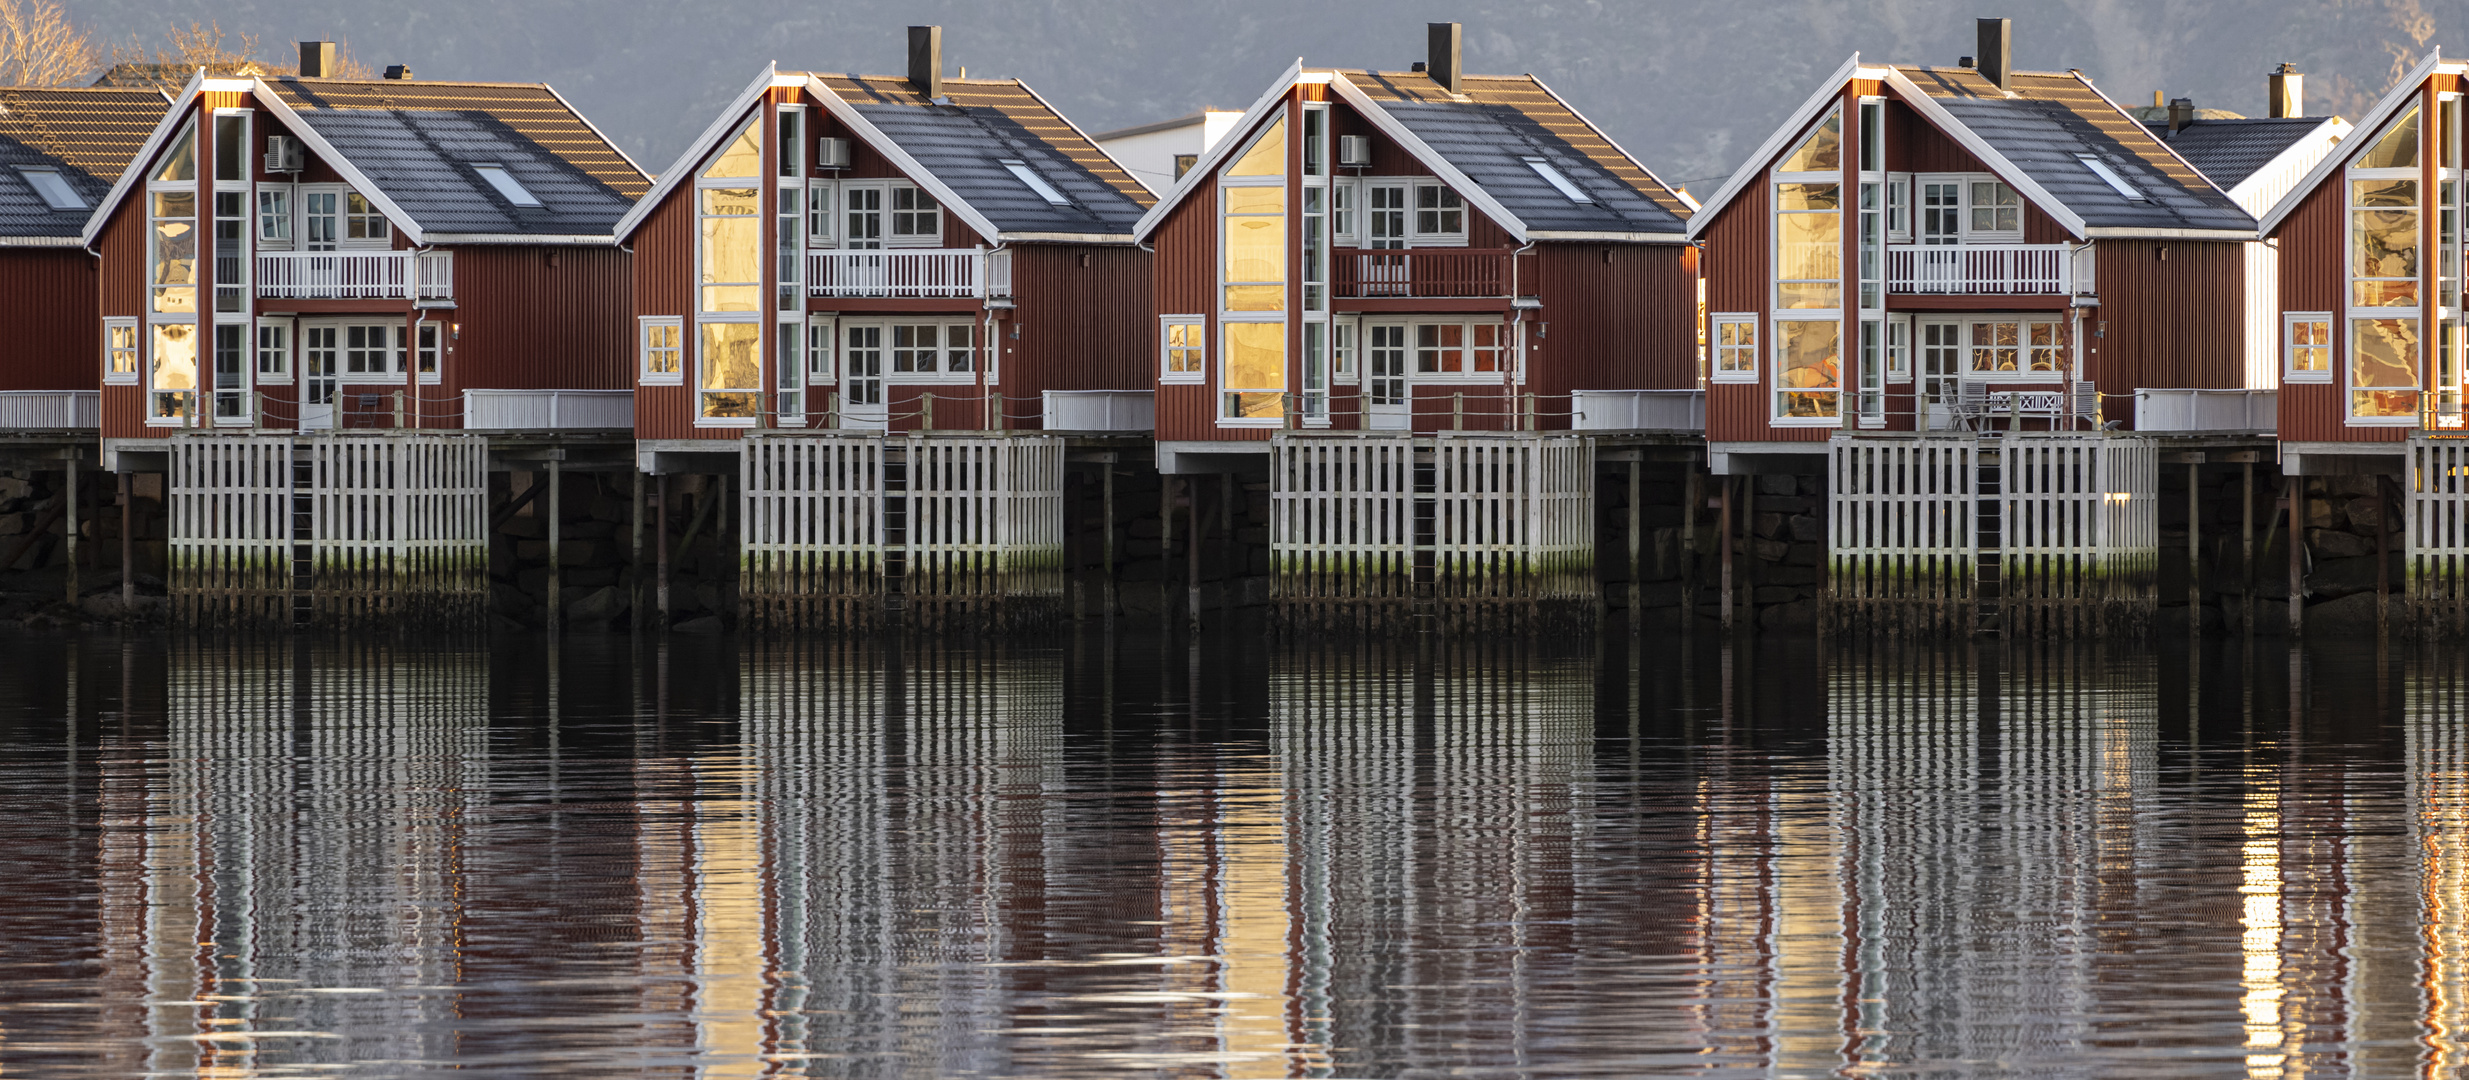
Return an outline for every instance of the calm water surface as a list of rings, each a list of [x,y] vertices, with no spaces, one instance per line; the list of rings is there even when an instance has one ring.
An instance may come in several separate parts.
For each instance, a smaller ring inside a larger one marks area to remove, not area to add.
[[[1093,626],[1032,644],[502,638],[483,642],[0,638],[0,1076],[1744,1076],[2446,1076],[2469,1061],[2469,708],[2459,652],[2342,643],[2160,648],[1502,640],[1280,645],[1250,626],[1188,638]]]

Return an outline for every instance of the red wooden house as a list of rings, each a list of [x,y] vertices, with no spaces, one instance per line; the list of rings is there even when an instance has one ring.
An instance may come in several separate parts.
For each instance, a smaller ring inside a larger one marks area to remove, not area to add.
[[[1156,246],[1155,379],[1160,463],[1169,471],[1211,471],[1197,459],[1184,469],[1177,458],[1265,453],[1277,429],[1406,431],[1689,427],[1685,396],[1676,423],[1637,423],[1624,399],[1622,418],[1573,416],[1573,391],[1694,390],[1698,385],[1696,259],[1682,232],[1693,202],[1656,178],[1535,77],[1463,75],[1456,24],[1433,24],[1430,59],[1409,72],[1290,67],[1140,223],[1138,237]]]
[[[1732,455],[1820,453],[1836,432],[2134,427],[2130,397],[2140,388],[2260,388],[2272,386],[2267,348],[2250,346],[2245,297],[2269,270],[2247,211],[2080,74],[2012,71],[2005,20],[1981,20],[1981,57],[1950,69],[1846,62],[1758,149],[1690,222],[1690,234],[1705,244],[1710,375],[1707,436],[1719,472]]]
[[[2280,368],[2279,424],[2284,470],[2302,475],[2374,465],[2371,471],[2398,472],[2404,443],[2415,435],[2469,435],[2461,326],[2463,94],[2469,92],[2469,63],[2446,60],[2431,54],[2384,96],[2336,152],[2324,158],[2264,218],[2261,231],[2279,247]],[[2374,463],[2350,455],[2381,456]]]
[[[185,430],[624,428],[628,361],[627,262],[612,231],[649,179],[547,85],[317,79],[330,46],[303,45],[304,77],[192,79],[84,227],[83,242],[100,252],[104,447],[107,461]]]
[[[94,365],[106,342],[98,319],[95,257],[78,242],[83,225],[154,129],[169,103],[159,91],[133,88],[0,88],[0,326],[7,326],[13,346],[0,356],[0,433],[94,431],[99,419]]]
[[[1046,407],[1077,392],[1145,392],[1150,255],[1133,243],[1132,227],[1154,197],[1066,119],[1021,81],[942,77],[938,27],[912,27],[908,77],[764,71],[722,113],[618,227],[635,256],[637,435],[645,454],[721,449],[747,431],[784,429],[975,430],[1134,426],[1047,420]]]

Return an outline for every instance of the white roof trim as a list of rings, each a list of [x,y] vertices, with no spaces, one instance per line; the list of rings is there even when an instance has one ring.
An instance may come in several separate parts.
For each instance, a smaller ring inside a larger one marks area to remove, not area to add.
[[[2352,130],[2371,136],[2378,131],[2406,105],[2418,99],[2429,76],[2443,66],[2439,47],[2430,52],[2408,75],[2399,81]],[[2349,151],[2328,154],[2293,187],[2260,223],[2259,235],[2273,232],[2299,203],[2354,157],[2364,142],[2352,139]],[[2464,65],[2449,65],[2457,69]]]
[[[256,97],[298,137],[308,144],[358,192],[370,200],[406,234],[406,239],[415,244],[429,243],[419,223],[383,193],[373,181],[311,127],[261,79],[254,80]]]
[[[1694,240],[1724,207],[1764,173],[1768,162],[1783,150],[1788,140],[1796,136],[1839,98],[1841,89],[1847,81],[1862,71],[1858,52],[1854,54],[1821,84],[1735,171],[1725,184],[1706,200],[1687,222],[1687,233]]]
[[[0,236],[0,248],[32,247],[37,248],[59,247],[66,248],[83,247],[82,241],[78,237]]]
[[[1092,243],[1125,244],[1134,242],[1134,235],[1126,233],[1066,233],[1044,232],[1017,232],[1005,234],[1002,238],[1004,243]]]
[[[522,234],[429,233],[425,242],[430,245],[447,244],[569,245],[584,246],[613,246],[618,242],[613,235],[603,234],[540,235]]]
[[[108,219],[131,189],[142,182],[155,156],[179,127],[172,122],[176,117],[185,118],[186,107],[198,94],[204,81],[204,68],[199,68],[159,120],[155,130],[132,158],[105,197],[96,204],[78,238],[79,245],[91,248]]]
[[[1375,127],[1405,148],[1457,192],[1469,205],[1480,209],[1522,243],[1529,239],[1527,226],[1478,184],[1426,144],[1341,74],[1329,83],[1342,99],[1374,123]]]
[[[2252,241],[2258,239],[2255,234],[2244,230],[2228,229],[2157,228],[2125,226],[2087,228],[2081,235],[2088,239],[2173,239],[2219,241]]]
[[[1671,186],[1633,154],[1627,151],[1607,133],[1536,76],[1529,75],[1539,88],[1613,148],[1625,159],[1665,190],[1674,194],[1693,213],[1699,205],[1685,190]]]
[[[2331,116],[2325,118],[2304,136],[2294,141],[2273,159],[2257,169],[2227,194],[2243,207],[2256,192],[2250,190],[2290,159],[2310,153],[2319,153],[2326,156],[2355,129],[2343,117]],[[2283,200],[2299,189],[2295,186],[2283,194]],[[2320,151],[2316,144],[2322,144]]]
[[[1004,237],[989,219],[969,205],[944,183],[842,99],[817,77],[809,73],[806,82],[807,90],[835,117],[886,157],[912,182],[934,194],[940,205],[953,211],[978,234],[993,243],[1003,243]]]
[[[710,153],[721,140],[734,134],[737,126],[732,122],[759,100],[760,96],[774,84],[775,72],[772,64],[767,67],[717,116],[666,172],[657,177],[653,187],[614,225],[614,236],[620,240],[626,239],[678,185],[691,179],[694,165]]]
[[[1906,103],[1932,122],[1976,157],[2077,238],[2088,238],[2087,226],[2081,215],[2058,200],[1899,71],[1889,67],[1885,84],[1906,98]],[[2130,123],[2135,121],[2121,113],[2121,118]]]
[[[1527,233],[1527,239],[1538,242],[1551,241],[1611,241],[1645,243],[1688,243],[1689,237],[1684,233],[1658,233],[1603,231],[1570,231],[1537,230]]]
[[[1248,144],[1248,135],[1272,107],[1281,104],[1286,92],[1298,81],[1302,71],[1302,61],[1299,57],[1269,87],[1214,146],[1207,151],[1150,209],[1134,226],[1133,234],[1136,241],[1144,241],[1174,207],[1197,186],[1212,179],[1218,165],[1232,153],[1235,147]]]

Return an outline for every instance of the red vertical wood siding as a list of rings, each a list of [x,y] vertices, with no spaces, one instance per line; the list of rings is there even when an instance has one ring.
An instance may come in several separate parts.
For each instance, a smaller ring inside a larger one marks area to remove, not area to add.
[[[1042,393],[1047,390],[1143,389],[1155,385],[1155,274],[1150,253],[1129,245],[1030,244],[1011,247],[1017,307],[997,344],[1006,351],[999,375],[1010,428],[1041,428]],[[1008,335],[1014,327],[1021,333],[1016,343]]]
[[[79,390],[95,388],[101,377],[100,287],[96,260],[79,247],[0,249],[0,325],[8,328],[11,345],[0,357],[0,390]]]
[[[145,313],[144,259],[145,243],[145,214],[142,198],[134,194],[115,209],[98,237],[99,317],[133,317],[139,319],[141,340]],[[102,434],[109,438],[146,437],[142,414],[142,388],[136,385],[107,384],[102,387]]]
[[[443,316],[459,320],[462,329],[445,371],[456,389],[624,389],[632,383],[632,301],[629,291],[631,257],[614,247],[512,245],[454,249],[455,289],[459,307]]]
[[[2383,441],[2401,438],[2405,433],[2395,428],[2348,428],[2340,378],[2349,358],[2345,322],[2346,263],[2344,249],[2345,179],[2337,172],[2303,198],[2274,234],[2280,249],[2280,312],[2331,312],[2334,324],[2332,352],[2334,380],[2326,383],[2284,381],[2278,395],[2279,436],[2287,441]],[[2368,144],[2363,137],[2350,140],[2354,151]]]
[[[1216,183],[1213,176],[1204,178],[1152,233],[1156,315],[1201,315],[1207,322],[1206,382],[1199,384],[1159,384],[1156,399],[1156,438],[1169,441],[1210,440],[1235,437],[1217,429],[1213,404],[1217,342],[1215,310],[1217,239],[1215,228]],[[1152,318],[1144,333],[1149,337],[1152,371],[1156,362],[1157,319]]]
[[[1542,311],[1526,317],[1549,325],[1540,341],[1530,338],[1527,390],[1557,402],[1538,405],[1538,412],[1567,411],[1566,395],[1574,389],[1682,389],[1696,386],[1696,282],[1687,245],[1548,243],[1537,246]],[[1543,427],[1566,427],[1566,417]]]
[[[2094,254],[2101,307],[2086,314],[2096,334],[2086,344],[2095,381],[2103,395],[2130,395],[2139,388],[2236,388],[2244,385],[2244,245],[2233,242],[2103,239]],[[2131,402],[2123,398],[2107,403],[2107,416],[2131,419]]]
[[[679,316],[687,319],[681,339],[682,361],[688,385],[637,385],[635,399],[637,438],[648,439],[735,439],[736,429],[701,429],[694,426],[694,399],[691,384],[695,330],[692,323],[694,219],[691,184],[682,184],[668,193],[627,240],[634,250],[631,268],[632,308],[637,316]],[[629,327],[629,371],[637,360],[631,356],[633,327]]]
[[[1753,383],[1709,383],[1707,410],[1707,438],[1711,441],[1762,441],[1826,436],[1826,429],[1774,429],[1767,424],[1766,379],[1770,361],[1770,284],[1771,191],[1762,173],[1721,210],[1704,232],[1708,315],[1748,313],[1758,316],[1760,381]]]

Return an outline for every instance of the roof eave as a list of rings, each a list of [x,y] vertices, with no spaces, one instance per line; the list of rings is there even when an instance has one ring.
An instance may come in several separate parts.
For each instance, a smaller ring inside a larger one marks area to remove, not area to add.
[[[2250,241],[2258,239],[2259,235],[2255,231],[2230,229],[2158,228],[2127,226],[2108,226],[2104,227],[2088,227],[2079,234],[2088,239],[2169,239],[2223,241]]]
[[[1285,94],[1298,80],[1302,72],[1302,58],[1298,58],[1243,114],[1217,145],[1210,148],[1135,224],[1133,232],[1136,241],[1144,242],[1165,217],[1193,190],[1213,176],[1215,170],[1268,111],[1270,107],[1281,102]]]
[[[1651,244],[1686,244],[1692,239],[1686,232],[1644,232],[1565,230],[1530,230],[1527,235],[1529,240],[1537,242],[1563,241],[1594,242],[1598,241]]]
[[[2252,189],[2264,178],[2283,165],[2286,160],[2315,150],[2318,143],[2323,144],[2320,153],[2328,157],[2337,147],[2337,141],[2353,129],[2342,117],[2329,116],[2308,130],[2306,134],[2292,143],[2229,190],[2228,195],[2243,207],[2255,193]],[[2294,186],[2281,197],[2285,199],[2299,189]],[[2266,215],[2256,214],[2250,207],[2249,212],[2260,219]]]
[[[1003,244],[1016,243],[1073,243],[1127,245],[1137,242],[1137,237],[1131,233],[1014,232],[997,234],[995,242]]]
[[[77,236],[0,236],[0,248],[83,248],[86,242]]]
[[[492,233],[434,233],[428,233],[424,242],[427,246],[450,245],[536,245],[615,246],[620,242],[614,234],[514,234]]]
[[[1788,140],[1799,133],[1839,96],[1844,84],[1861,71],[1859,52],[1855,52],[1791,113],[1743,163],[1721,187],[1702,204],[1687,222],[1686,232],[1693,240],[1703,231],[1729,202],[1765,171],[1766,163],[1783,150]]]
[[[652,187],[617,223],[613,233],[621,241],[627,238],[682,181],[692,175],[692,166],[706,155],[734,130],[733,121],[773,85],[776,65],[767,64],[764,70],[724,108],[669,169],[655,179]]]
[[[91,247],[111,215],[133,187],[142,182],[145,168],[177,129],[173,120],[199,92],[204,76],[204,69],[200,67],[159,118],[154,131],[123,168],[121,175],[91,213],[78,238],[80,246]]]
[[[2442,66],[2439,46],[2430,52],[2409,74],[2397,82],[2352,130],[2372,134],[2397,113],[2405,102],[2413,101],[2428,77]],[[2348,151],[2329,153],[2281,199],[2259,226],[2259,234],[2269,236],[2299,204],[2361,148],[2353,148]]]

